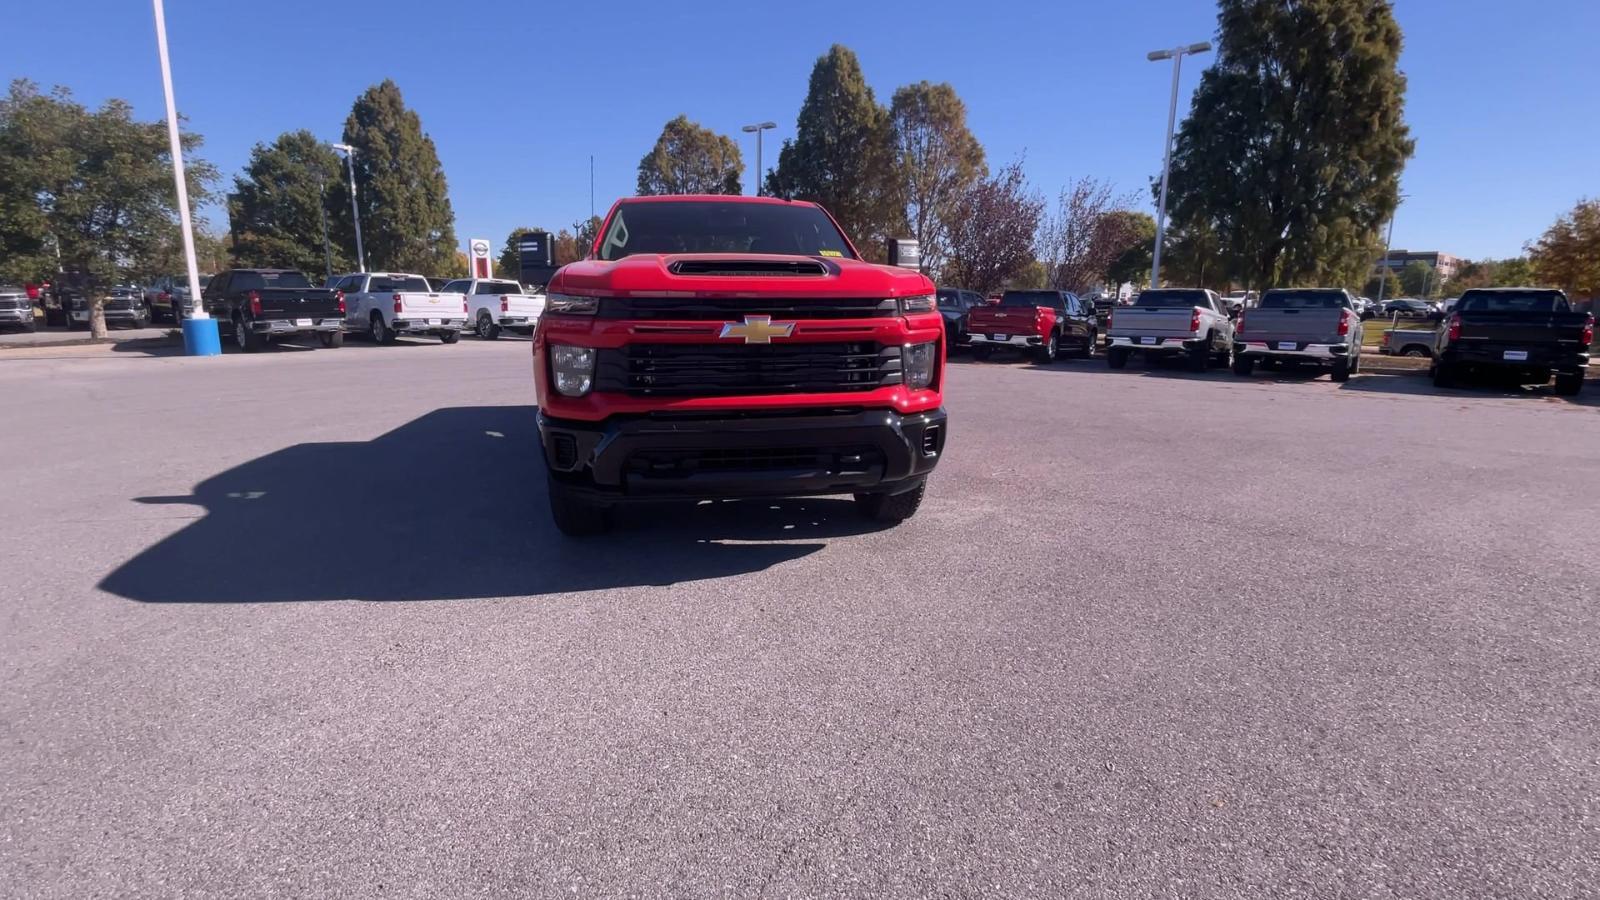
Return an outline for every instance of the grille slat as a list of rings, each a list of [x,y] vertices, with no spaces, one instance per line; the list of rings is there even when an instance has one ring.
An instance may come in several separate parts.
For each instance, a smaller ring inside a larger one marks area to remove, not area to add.
[[[601,318],[637,320],[668,319],[692,321],[703,320],[738,321],[748,315],[767,315],[777,319],[830,319],[891,317],[899,315],[897,300],[877,298],[655,298],[618,297],[604,299],[598,312]]]
[[[859,342],[855,343],[801,343],[768,345],[640,344],[600,351],[596,371],[596,390],[641,395],[691,394],[750,394],[863,391],[903,383],[900,348]]]

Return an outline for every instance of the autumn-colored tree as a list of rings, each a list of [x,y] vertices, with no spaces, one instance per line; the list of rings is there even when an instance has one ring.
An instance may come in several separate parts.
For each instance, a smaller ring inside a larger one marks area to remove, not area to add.
[[[1082,291],[1104,280],[1111,263],[1127,248],[1128,238],[1113,231],[1117,223],[1104,221],[1107,215],[1128,205],[1132,198],[1116,196],[1111,185],[1092,178],[1082,178],[1071,183],[1060,192],[1056,208],[1042,220],[1035,245],[1046,269],[1049,286],[1057,290]]]
[[[744,167],[738,145],[727,136],[718,134],[691,121],[683,114],[666,123],[653,149],[641,159],[638,168],[637,191],[639,195],[698,194],[742,194],[741,177]]]
[[[891,101],[890,118],[898,175],[910,236],[918,240],[924,271],[938,271],[946,256],[949,228],[961,199],[974,184],[988,174],[983,148],[967,127],[965,106],[949,84],[934,84],[924,81],[897,89]]]
[[[1528,247],[1534,274],[1541,282],[1561,288],[1572,297],[1585,299],[1600,298],[1600,200],[1584,200],[1550,227],[1540,238]]]
[[[1027,273],[1036,263],[1034,243],[1044,209],[1044,201],[1028,188],[1020,161],[1015,161],[970,187],[955,205],[955,215],[949,227],[948,261],[941,275],[942,283],[961,286],[987,296]]]
[[[1458,266],[1455,274],[1446,284],[1446,291],[1452,295],[1458,295],[1472,288],[1539,286],[1529,260],[1525,256],[1505,259],[1487,259],[1461,262]]]

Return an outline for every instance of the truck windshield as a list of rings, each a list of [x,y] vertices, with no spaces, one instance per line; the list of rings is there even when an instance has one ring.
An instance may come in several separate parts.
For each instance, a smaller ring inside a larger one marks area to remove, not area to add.
[[[1260,299],[1259,308],[1266,309],[1335,309],[1344,307],[1346,303],[1344,293],[1336,291],[1311,291],[1269,291]]]
[[[1137,307],[1168,308],[1190,308],[1196,306],[1209,306],[1207,293],[1202,290],[1186,290],[1162,289],[1160,290],[1147,290],[1140,294],[1133,305]]]
[[[1566,296],[1558,291],[1474,291],[1466,294],[1459,300],[1455,308],[1460,311],[1477,312],[1481,311],[1498,312],[1569,312],[1569,305]]]
[[[598,258],[612,261],[634,254],[724,253],[733,254],[769,254],[855,258],[846,240],[828,216],[818,207],[797,204],[703,201],[625,202],[616,209],[603,238]]]
[[[373,276],[368,287],[368,293],[391,293],[398,292],[427,293],[431,292],[431,288],[426,279],[420,276],[405,276]]]
[[[1060,295],[1052,291],[1007,291],[1002,296],[998,305],[1002,307],[1052,307],[1058,305],[1060,301]]]

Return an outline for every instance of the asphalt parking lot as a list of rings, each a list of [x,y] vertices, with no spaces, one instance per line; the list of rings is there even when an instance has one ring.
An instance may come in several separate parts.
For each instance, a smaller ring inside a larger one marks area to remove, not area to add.
[[[185,358],[123,346],[10,352],[0,359],[0,567],[0,880],[12,896],[176,895],[1097,896],[1577,897],[1600,883],[1600,697],[1597,534],[1600,386],[1574,402],[1533,391],[1434,391],[1423,378],[1359,377],[1347,383],[1056,364],[955,362],[949,377],[950,445],[919,516],[896,530],[874,531],[842,499],[710,504],[629,512],[611,537],[575,543],[558,537],[546,516],[524,339]]]

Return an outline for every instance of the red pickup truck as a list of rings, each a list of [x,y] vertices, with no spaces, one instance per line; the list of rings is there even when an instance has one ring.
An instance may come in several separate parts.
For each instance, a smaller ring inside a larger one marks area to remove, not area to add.
[[[948,419],[941,403],[945,363],[944,329],[931,280],[916,271],[866,263],[830,215],[816,204],[756,197],[667,196],[624,199],[610,209],[587,259],[561,268],[552,278],[533,348],[540,437],[548,472],[550,508],[557,527],[569,536],[604,532],[617,505],[638,500],[853,494],[862,513],[882,522],[896,523],[914,514],[945,443]]]
[[[1009,347],[1033,354],[1039,362],[1052,363],[1063,348],[1081,357],[1091,357],[1098,342],[1098,324],[1092,306],[1071,292],[1052,290],[1008,290],[996,303],[974,308],[968,315],[967,333],[975,358],[987,359],[995,348]]]

